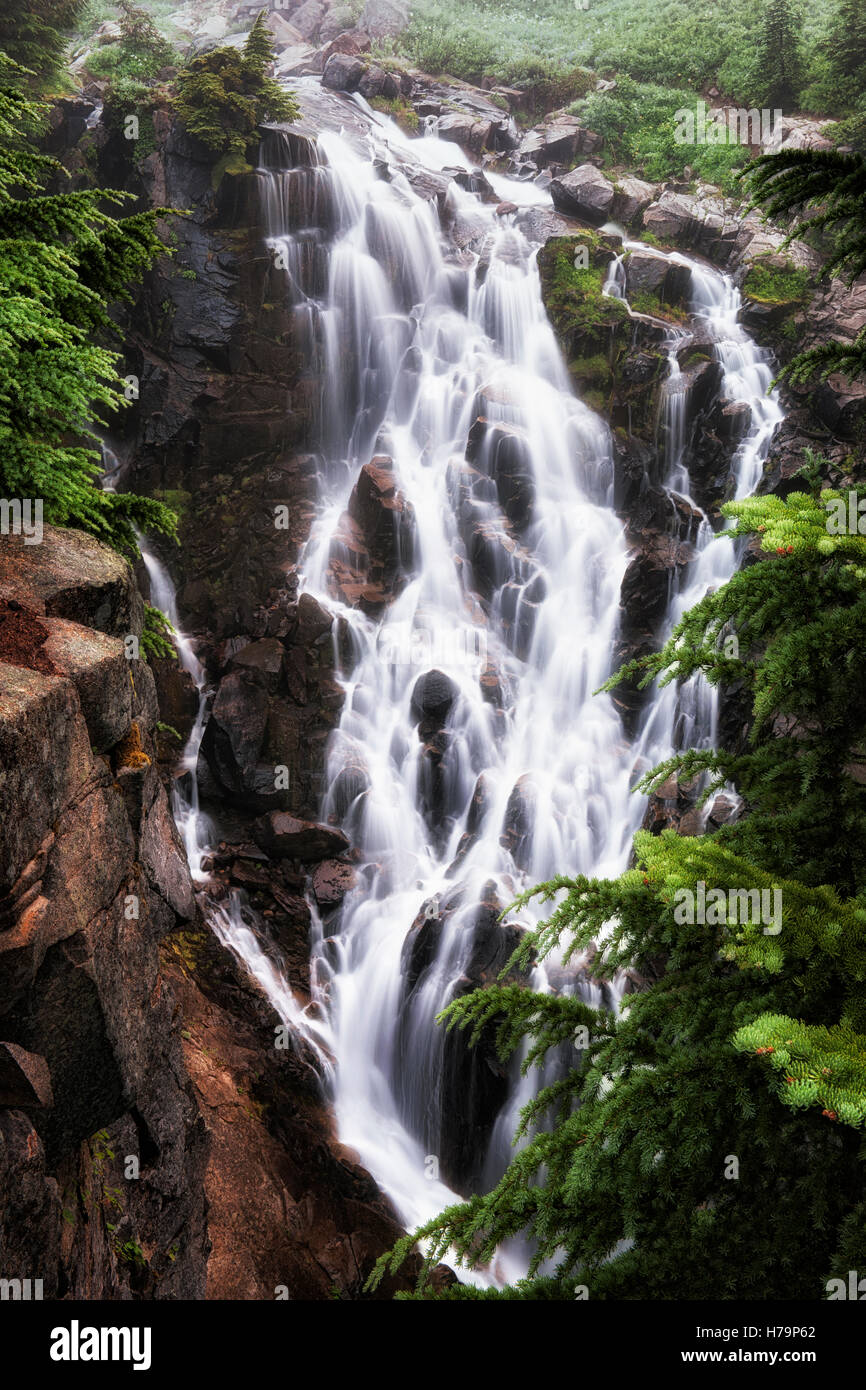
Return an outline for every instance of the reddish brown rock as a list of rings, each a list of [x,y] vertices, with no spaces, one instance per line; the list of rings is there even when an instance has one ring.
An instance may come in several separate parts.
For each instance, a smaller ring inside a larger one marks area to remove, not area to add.
[[[299,819],[285,812],[273,811],[254,822],[252,827],[256,840],[266,852],[276,857],[297,859],[303,862],[314,862],[327,859],[348,849],[350,844],[342,832],[332,827]]]

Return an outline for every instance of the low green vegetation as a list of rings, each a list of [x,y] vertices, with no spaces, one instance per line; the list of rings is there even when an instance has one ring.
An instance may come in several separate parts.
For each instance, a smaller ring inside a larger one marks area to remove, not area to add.
[[[371,99],[370,104],[372,108],[391,118],[409,135],[417,134],[419,127],[419,118],[409,101],[403,96],[392,98],[378,96]]]
[[[713,145],[677,143],[677,110],[695,108],[695,94],[685,89],[637,82],[628,77],[620,77],[612,91],[594,91],[570,107],[585,125],[604,138],[603,156],[607,167],[624,167],[653,181],[682,176],[686,167],[695,176],[726,189],[734,187],[736,171],[743,168],[749,155],[740,144]]]
[[[576,359],[606,352],[609,345],[611,328],[628,319],[628,310],[621,300],[602,294],[609,255],[597,234],[587,231],[573,237],[550,238],[539,253],[538,260],[547,311],[558,337],[566,346],[567,355]],[[581,264],[585,250],[588,264],[584,269]]]
[[[776,260],[775,256],[757,260],[750,269],[743,284],[743,292],[749,298],[759,303],[770,305],[797,305],[808,301],[811,292],[809,272],[790,263],[782,267],[767,262]]]
[[[530,9],[514,0],[466,0],[457,8],[447,0],[415,0],[409,29],[397,41],[398,48],[420,69],[477,82],[485,78],[516,86],[548,78],[560,78],[566,69],[589,68],[604,75],[623,74],[641,82],[698,90],[715,84],[724,93],[751,100],[760,96],[761,75],[755,71],[755,53],[762,30],[764,11],[749,0],[730,0],[723,12],[702,0],[593,0],[584,10],[569,0],[537,0]],[[804,85],[817,83],[827,69],[822,47],[837,7],[833,0],[817,0],[803,16],[801,32],[805,56]],[[832,95],[826,109],[835,114]]]

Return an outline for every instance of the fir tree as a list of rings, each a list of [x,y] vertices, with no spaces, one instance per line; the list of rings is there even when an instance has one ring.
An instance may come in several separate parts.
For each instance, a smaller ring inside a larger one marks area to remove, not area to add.
[[[66,35],[84,8],[84,0],[28,0],[20,4],[11,0],[0,9],[0,50],[21,67],[27,70],[26,74],[16,73],[15,80],[20,82],[27,78],[43,83],[51,81],[59,72],[66,44]],[[4,82],[12,81],[12,72],[7,69],[4,76]]]
[[[196,58],[178,75],[177,111],[190,133],[199,139],[219,158],[214,171],[214,184],[218,183],[224,173],[234,174],[249,171],[249,160],[260,140],[258,127],[265,121],[294,121],[300,114],[296,101],[266,73],[274,55],[273,43],[262,11],[257,18],[243,49],[220,48]]]
[[[795,104],[802,80],[802,64],[800,50],[798,17],[791,0],[768,0],[756,46],[755,70],[753,76],[757,102],[767,107],[791,110]]]
[[[94,190],[45,194],[46,180],[63,176],[61,166],[35,148],[43,113],[19,86],[20,70],[0,53],[0,490],[5,498],[42,499],[46,522],[83,527],[115,547],[136,553],[135,529],[173,534],[175,517],[163,504],[135,496],[102,492],[93,484],[102,467],[94,429],[125,404],[118,377],[119,356],[99,343],[112,328],[107,306],[129,294],[128,288],[165,249],[157,233],[154,212],[117,219],[104,210],[106,205],[121,205],[130,195]]]
[[[866,93],[866,9],[860,0],[840,0],[828,37],[824,46],[837,99],[840,104],[853,106]]]
[[[699,670],[717,684],[742,683],[752,696],[752,745],[741,753],[685,753],[649,776],[650,786],[673,769],[731,778],[748,799],[749,815],[712,837],[636,836],[635,866],[615,881],[558,878],[532,891],[554,906],[549,921],[525,936],[510,967],[561,949],[566,959],[597,946],[589,972],[607,980],[626,967],[645,981],[616,1017],[566,995],[538,995],[514,982],[476,991],[445,1009],[447,1026],[466,1028],[473,1043],[492,1026],[503,1059],[526,1043],[523,1071],[558,1056],[560,1077],[523,1110],[519,1149],[496,1189],[445,1211],[380,1260],[375,1279],[400,1263],[419,1237],[428,1241],[418,1297],[434,1297],[425,1278],[442,1257],[482,1265],[502,1242],[523,1235],[535,1249],[527,1280],[501,1292],[457,1286],[437,1296],[448,1299],[688,1298],[821,1299],[827,1282],[862,1264],[866,1251],[866,1189],[861,1136],[866,1117],[866,900],[858,851],[866,828],[858,769],[866,724],[860,664],[866,625],[866,537],[827,530],[836,496],[804,494],[728,504],[736,532],[760,541],[762,556],[685,616],[662,652],[637,664],[646,679],[684,680]],[[743,919],[731,906],[732,893],[780,891],[779,931]],[[690,926],[677,905],[700,885],[725,905]],[[578,1064],[564,1061],[579,1028],[586,1028]],[[807,803],[810,824],[794,828],[797,796]]]

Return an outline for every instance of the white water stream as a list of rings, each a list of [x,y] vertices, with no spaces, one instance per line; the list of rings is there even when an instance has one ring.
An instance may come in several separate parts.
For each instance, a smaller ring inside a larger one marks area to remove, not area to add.
[[[347,699],[330,748],[322,819],[337,817],[364,860],[335,937],[315,918],[312,980],[322,1020],[309,1022],[237,902],[211,908],[214,927],[263,985],[280,1012],[335,1060],[328,1078],[342,1140],[354,1148],[409,1227],[434,1215],[456,1195],[435,1172],[444,1110],[462,1109],[462,1096],[442,1094],[443,1031],[433,1019],[454,994],[472,952],[474,912],[492,882],[504,907],[521,888],[560,873],[616,874],[624,869],[647,803],[630,791],[640,773],[680,747],[710,745],[715,737],[716,695],[700,680],[655,694],[635,740],[627,738],[611,698],[593,693],[611,671],[621,583],[630,559],[622,524],[613,510],[613,457],[608,425],[575,397],[541,299],[535,252],[513,221],[451,183],[449,215],[478,225],[487,275],[476,276],[477,253],[458,255],[443,234],[434,204],[417,195],[393,163],[390,182],[378,176],[373,159],[391,150],[435,170],[472,167],[457,147],[432,137],[409,142],[391,122],[377,116],[367,151],[343,135],[321,134],[317,162],[290,169],[287,142],[275,133],[263,142],[260,181],[269,245],[279,252],[299,331],[326,369],[321,414],[324,461],[318,517],[302,559],[302,585],[350,624],[355,660],[342,677]],[[347,555],[340,521],[361,468],[374,455],[389,455],[399,490],[414,512],[414,540],[404,586],[380,622],[335,600],[328,564]],[[739,295],[727,276],[676,253],[692,271],[692,313],[708,327],[724,372],[723,395],[751,406],[751,426],[733,461],[736,495],[752,491],[781,411],[771,395],[768,358],[738,325]],[[514,438],[531,516],[519,532],[506,521],[497,485],[501,459],[488,433],[465,464],[470,429],[479,414]],[[433,667],[451,680],[440,773],[434,787],[411,705],[416,681]],[[734,546],[716,542],[705,519],[695,539],[696,558],[679,592],[672,592],[667,626],[736,567]],[[676,348],[683,331],[671,331],[666,420],[666,485],[687,496],[685,393],[678,390]],[[459,886],[463,900],[444,917],[435,952],[410,995],[406,985],[406,935],[421,911],[431,918]],[[485,1184],[494,1182],[508,1161],[516,1113],[539,1082],[514,1084],[477,1166]],[[175,810],[198,883],[208,839],[192,776],[177,784]],[[517,203],[547,201],[538,190],[495,177],[496,193]],[[483,1279],[510,1280],[523,1272],[522,1252],[509,1250]],[[479,776],[485,789],[482,814],[455,868]],[[154,601],[174,618],[173,594],[150,557]],[[503,830],[521,795],[532,824],[503,842]],[[183,763],[193,773],[204,723],[205,699]],[[478,677],[492,667],[499,699],[485,698]],[[571,986],[598,1003],[603,990],[577,976]],[[194,655],[181,644],[181,658],[202,685]],[[531,979],[538,990],[552,987],[541,967]],[[622,293],[621,266],[610,277],[610,291]],[[603,995],[615,1007],[619,991],[614,981]]]

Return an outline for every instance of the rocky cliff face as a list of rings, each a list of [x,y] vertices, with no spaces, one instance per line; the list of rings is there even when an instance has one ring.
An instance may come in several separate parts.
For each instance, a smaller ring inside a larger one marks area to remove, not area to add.
[[[207,1159],[206,1129],[183,1062],[177,1001],[160,973],[160,946],[166,936],[194,918],[195,904],[186,861],[151,753],[158,712],[153,677],[144,661],[127,659],[127,639],[141,636],[143,604],[125,562],[84,535],[47,528],[43,543],[32,547],[8,536],[0,547],[0,991],[0,1266],[9,1277],[43,1278],[45,1297],[200,1297],[204,1292],[208,1246],[202,1181]]]
[[[399,1237],[401,1230],[370,1178],[336,1140],[316,1075],[303,1051],[273,1047],[279,1018],[204,921],[157,766],[155,743],[159,714],[154,677],[145,661],[128,658],[131,638],[141,637],[143,603],[126,562],[82,533],[46,528],[43,544],[31,547],[10,536],[0,546],[0,1057],[0,1265],[5,1277],[42,1279],[45,1298],[360,1298],[375,1259]],[[411,1271],[377,1291],[380,1299],[405,1286]]]

